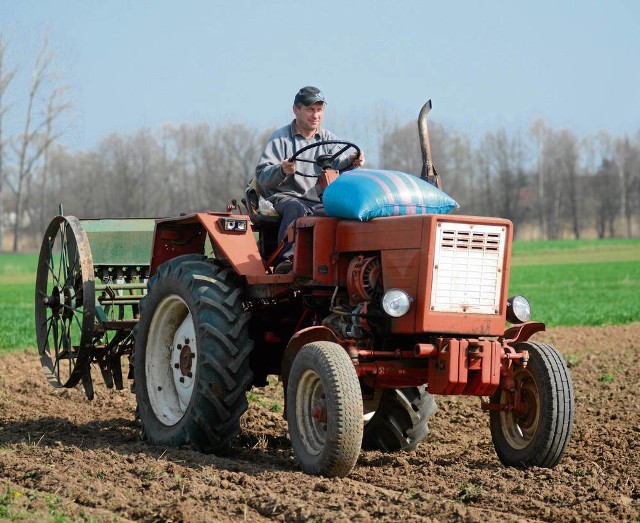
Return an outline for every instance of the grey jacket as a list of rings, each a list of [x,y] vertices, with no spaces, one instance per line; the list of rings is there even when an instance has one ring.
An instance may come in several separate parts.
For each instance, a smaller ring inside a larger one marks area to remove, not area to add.
[[[297,151],[308,145],[319,141],[340,139],[335,135],[326,129],[321,129],[310,139],[304,138],[297,130],[295,121],[273,132],[259,160],[256,170],[256,184],[260,195],[275,204],[281,197],[292,197],[304,199],[313,202],[320,202],[316,189],[317,177],[305,177],[297,175],[285,176],[280,167],[282,162],[290,157]],[[304,152],[301,157],[305,159],[314,159],[319,155],[332,153],[341,145],[326,145]],[[321,175],[321,170],[317,165],[305,162],[296,162],[296,170],[305,174]],[[348,165],[348,157],[345,152],[336,162],[335,169],[345,169]]]

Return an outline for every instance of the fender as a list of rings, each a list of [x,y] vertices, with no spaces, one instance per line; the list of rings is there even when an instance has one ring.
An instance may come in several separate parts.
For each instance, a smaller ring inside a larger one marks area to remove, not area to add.
[[[266,272],[259,251],[248,216],[225,213],[196,213],[173,218],[156,220],[152,251],[151,266],[151,274],[155,273],[161,264],[180,255],[189,254],[205,254],[205,239],[209,237],[216,257],[227,259],[240,276],[264,276]],[[223,218],[231,218],[241,220],[246,220],[246,229],[242,231],[228,231],[223,228],[222,223]]]
[[[287,389],[289,375],[291,367],[296,356],[303,346],[309,343],[319,341],[330,341],[341,345],[340,341],[336,336],[333,331],[326,327],[322,326],[313,326],[301,330],[292,336],[285,350],[281,363],[281,373],[285,394]]]
[[[504,332],[502,337],[507,343],[511,344],[529,340],[530,337],[536,333],[546,330],[545,324],[541,322],[525,322],[525,323],[512,326]]]

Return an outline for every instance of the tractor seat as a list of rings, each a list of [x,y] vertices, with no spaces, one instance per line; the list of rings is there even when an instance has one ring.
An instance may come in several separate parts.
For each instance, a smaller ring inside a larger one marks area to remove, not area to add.
[[[281,216],[276,212],[271,203],[259,195],[255,182],[253,179],[245,189],[245,197],[243,200],[249,214],[254,230],[259,232],[258,239],[258,245],[261,255],[266,261],[278,247],[278,232],[281,220]]]
[[[245,190],[245,199],[248,212],[253,225],[259,227],[265,225],[275,224],[278,225],[281,219],[280,215],[276,212],[271,203],[259,195],[254,178],[248,185]]]

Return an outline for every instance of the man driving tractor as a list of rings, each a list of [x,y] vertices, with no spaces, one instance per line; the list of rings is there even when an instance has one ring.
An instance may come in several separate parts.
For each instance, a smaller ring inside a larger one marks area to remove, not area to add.
[[[318,178],[322,170],[316,162],[317,158],[325,154],[332,154],[337,147],[333,144],[311,148],[298,158],[291,160],[301,149],[320,141],[338,141],[337,136],[328,130],[321,128],[326,102],[323,94],[317,87],[307,86],[300,89],[294,98],[293,109],[295,117],[293,121],[272,133],[256,167],[256,183],[259,194],[272,203],[276,211],[282,218],[278,234],[278,242],[281,243],[287,236],[287,229],[295,219],[312,213],[314,207],[321,203],[317,187]],[[339,155],[333,168],[342,171],[363,166],[365,162],[364,153],[357,151],[346,157]],[[285,247],[275,273],[289,273],[292,268],[293,247],[290,243]]]

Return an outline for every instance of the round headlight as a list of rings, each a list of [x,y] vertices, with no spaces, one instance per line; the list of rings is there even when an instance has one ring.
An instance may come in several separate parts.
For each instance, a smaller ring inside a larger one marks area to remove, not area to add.
[[[530,304],[524,296],[517,295],[508,299],[507,306],[507,321],[513,324],[523,323],[529,320],[531,316],[531,309]]]
[[[406,292],[400,289],[390,289],[382,296],[382,307],[385,313],[392,317],[400,317],[407,313],[410,307],[412,299]]]

